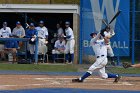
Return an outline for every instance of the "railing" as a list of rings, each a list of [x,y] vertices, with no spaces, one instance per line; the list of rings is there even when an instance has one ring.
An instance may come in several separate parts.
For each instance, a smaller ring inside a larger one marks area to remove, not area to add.
[[[12,41],[16,41],[29,42],[29,39],[27,38],[0,38],[0,41],[10,41],[8,40]],[[35,63],[38,63],[38,53],[37,55],[38,49],[38,40],[37,38],[35,45]],[[25,45],[27,46],[27,44]],[[27,51],[27,47],[26,48]]]

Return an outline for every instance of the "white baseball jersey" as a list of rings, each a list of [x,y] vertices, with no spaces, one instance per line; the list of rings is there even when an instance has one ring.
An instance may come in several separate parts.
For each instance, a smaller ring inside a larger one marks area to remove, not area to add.
[[[106,44],[106,47],[107,47],[107,52],[110,57],[113,57],[114,55],[112,48],[111,48],[110,42],[109,42]],[[111,37],[115,35],[115,33],[114,30],[111,30],[107,32],[106,30],[104,33],[105,36],[111,36]],[[110,41],[110,40],[109,40]]]
[[[115,35],[115,34],[114,30],[110,30],[111,31],[106,32],[108,31],[105,31],[104,34],[106,36],[111,36],[111,37]],[[109,43],[110,43],[110,42],[109,41]]]
[[[20,28],[15,27],[13,30],[12,34],[17,36],[20,37],[22,36],[23,38],[25,35],[25,31],[23,27],[21,25]]]
[[[66,44],[65,46],[65,41],[63,40],[61,44],[60,41],[61,40],[57,40],[55,43],[54,47],[57,48],[65,48]]]
[[[57,31],[57,35],[60,36],[63,34],[64,34],[62,27],[61,29],[60,27]]]
[[[11,29],[8,27],[6,27],[5,31],[4,28],[1,28],[0,31],[0,35],[4,38],[9,38],[9,37],[11,34]]]
[[[38,32],[38,37],[45,38],[46,38],[47,35],[48,37],[48,30],[45,26],[43,27],[36,27],[36,29]]]
[[[67,40],[71,40],[74,39],[74,35],[73,30],[69,27],[65,29],[66,36],[72,36],[69,38],[67,38]]]
[[[102,55],[107,56],[107,49],[106,45],[104,41],[104,39],[98,39],[99,37],[99,33],[96,37],[91,39],[90,44],[92,47],[94,51],[96,57],[97,56],[101,56]]]
[[[100,77],[105,78],[109,77],[108,76],[106,72],[105,71],[105,67],[108,61],[107,58],[107,49],[106,45],[104,41],[104,39],[97,39],[100,37],[100,33],[98,33],[96,37],[91,39],[90,44],[92,47],[94,51],[96,58],[97,56],[96,60],[92,66],[91,64],[91,66],[88,70],[89,73],[92,74],[92,72],[96,70],[97,72],[98,70],[98,72],[100,76]]]

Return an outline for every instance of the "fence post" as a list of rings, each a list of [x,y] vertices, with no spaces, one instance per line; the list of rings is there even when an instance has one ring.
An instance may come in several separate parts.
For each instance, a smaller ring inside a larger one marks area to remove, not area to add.
[[[132,56],[131,54],[132,58],[132,64],[136,63],[135,62],[135,8],[136,0],[133,0],[132,5],[133,3],[132,8]]]

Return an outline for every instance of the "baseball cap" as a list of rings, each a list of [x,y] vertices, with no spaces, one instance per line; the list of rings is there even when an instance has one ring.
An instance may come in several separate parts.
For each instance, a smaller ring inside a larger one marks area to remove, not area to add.
[[[71,22],[67,21],[66,20],[65,25],[70,25],[70,23]]]
[[[34,27],[34,23],[30,23],[30,26]]]
[[[7,25],[7,22],[3,22],[3,25]]]
[[[44,20],[43,22],[42,20],[38,23],[43,24],[44,24]]]
[[[20,25],[21,24],[18,20],[16,23],[16,25]]]

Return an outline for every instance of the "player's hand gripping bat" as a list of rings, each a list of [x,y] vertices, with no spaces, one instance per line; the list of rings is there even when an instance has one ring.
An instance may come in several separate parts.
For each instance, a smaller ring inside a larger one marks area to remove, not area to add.
[[[118,17],[121,12],[121,10],[119,10],[114,16],[109,23],[108,25],[107,23],[103,18],[102,22],[107,26],[113,22],[116,18],[117,17]]]

